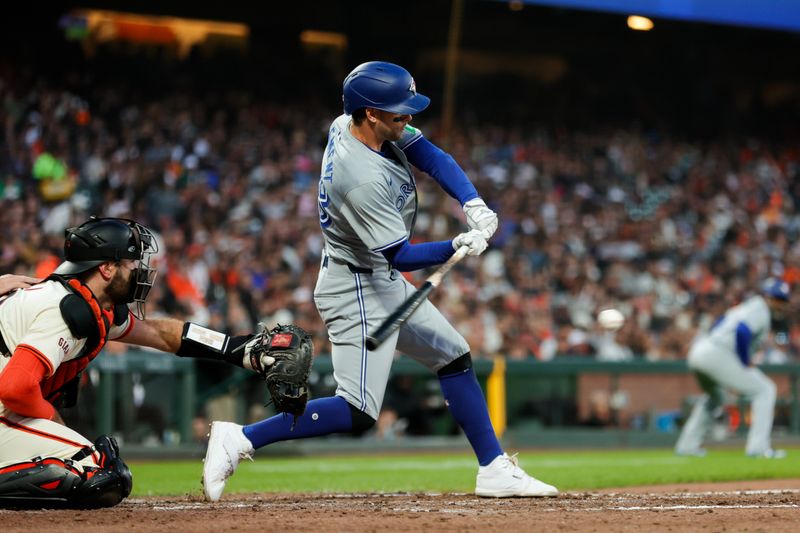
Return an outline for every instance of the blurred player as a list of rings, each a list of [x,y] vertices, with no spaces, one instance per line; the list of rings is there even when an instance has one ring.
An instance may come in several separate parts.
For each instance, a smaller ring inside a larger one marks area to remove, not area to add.
[[[396,347],[437,374],[447,405],[474,449],[479,465],[475,494],[482,496],[554,496],[558,490],[529,476],[502,449],[491,424],[483,394],[474,373],[468,343],[428,300],[378,350],[367,352],[366,334],[378,326],[415,288],[400,273],[445,263],[461,245],[468,247],[470,255],[481,255],[498,224],[497,216],[480,198],[475,188],[453,158],[429,142],[410,123],[413,115],[427,108],[430,98],[417,93],[413,77],[402,67],[386,62],[367,62],[355,68],[343,81],[344,113],[331,124],[319,182],[319,216],[326,246],[313,298],[329,332],[337,391],[335,396],[310,401],[304,415],[296,420],[281,415],[247,426],[216,421],[212,426],[203,479],[206,497],[213,502],[220,498],[226,481],[243,457],[248,457],[257,449],[275,442],[342,432],[361,432],[374,426],[381,407]],[[441,187],[463,207],[471,231],[442,242],[410,243],[418,208],[417,191],[412,165],[433,177]]]
[[[720,414],[724,399],[724,390],[728,389],[747,396],[751,399],[751,422],[746,444],[746,455],[754,457],[779,458],[785,457],[785,451],[771,449],[771,434],[776,396],[776,386],[762,371],[752,365],[752,357],[768,335],[774,321],[786,319],[790,296],[790,287],[785,281],[771,279],[766,281],[762,289],[763,295],[755,295],[728,310],[707,333],[701,336],[693,343],[688,355],[688,367],[694,371],[700,386],[705,392],[695,405],[689,418],[685,424],[675,447],[675,452],[680,455],[706,455],[702,444],[716,416]]]
[[[144,320],[144,305],[157,273],[150,265],[151,256],[157,251],[156,240],[149,229],[133,221],[113,218],[92,218],[80,226],[68,229],[65,244],[65,260],[44,282],[22,276],[2,276],[0,288],[8,293],[0,297],[0,506],[51,507],[56,506],[86,508],[113,506],[126,497],[132,488],[131,474],[119,455],[119,449],[113,437],[102,436],[92,442],[64,425],[56,409],[75,405],[81,373],[107,342],[112,339],[187,356],[217,359],[244,366],[250,336],[230,337],[192,324],[172,319]]]

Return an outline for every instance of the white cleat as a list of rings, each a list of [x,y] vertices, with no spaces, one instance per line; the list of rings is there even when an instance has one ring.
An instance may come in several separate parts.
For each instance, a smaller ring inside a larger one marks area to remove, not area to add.
[[[227,480],[235,471],[241,458],[252,459],[252,455],[255,451],[250,441],[244,436],[241,425],[228,422],[212,422],[210,432],[208,446],[204,462],[202,482],[206,499],[213,502],[218,501],[222,494]]]
[[[516,455],[510,457],[505,453],[493,460],[489,465],[479,467],[475,492],[477,496],[486,497],[545,497],[556,496],[560,493],[555,487],[540,481],[528,475],[523,469],[518,466]]]
[[[787,457],[787,452],[782,449],[771,449],[771,448],[759,453],[748,453],[747,456],[753,458],[779,459],[783,459]]]

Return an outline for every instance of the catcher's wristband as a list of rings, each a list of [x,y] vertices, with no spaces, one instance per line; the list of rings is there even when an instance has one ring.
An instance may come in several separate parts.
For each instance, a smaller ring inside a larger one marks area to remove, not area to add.
[[[185,322],[183,329],[180,346],[176,353],[177,356],[184,357],[208,359],[224,361],[243,368],[243,358],[242,351],[245,344],[253,335],[232,336],[189,322]]]

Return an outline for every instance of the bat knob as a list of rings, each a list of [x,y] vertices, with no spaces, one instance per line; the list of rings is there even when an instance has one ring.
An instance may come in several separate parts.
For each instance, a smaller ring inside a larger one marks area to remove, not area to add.
[[[378,348],[379,344],[379,342],[374,337],[370,336],[368,336],[366,340],[366,346],[368,350],[373,351]]]

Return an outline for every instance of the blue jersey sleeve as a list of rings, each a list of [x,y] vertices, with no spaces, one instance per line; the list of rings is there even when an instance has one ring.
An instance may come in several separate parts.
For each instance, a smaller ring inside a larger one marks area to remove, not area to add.
[[[383,255],[392,266],[398,270],[405,272],[417,270],[446,262],[455,252],[452,245],[452,241],[440,241],[416,244],[410,244],[406,239],[402,242],[392,247],[382,251]]]
[[[452,197],[458,200],[462,205],[468,201],[478,197],[478,193],[474,186],[461,168],[451,156],[427,140],[421,134],[401,147],[407,158],[412,165],[433,177],[442,188]]]
[[[737,327],[736,332],[736,352],[743,365],[748,366],[750,362],[750,345],[752,337],[752,333],[748,326],[744,322],[740,322]]]

